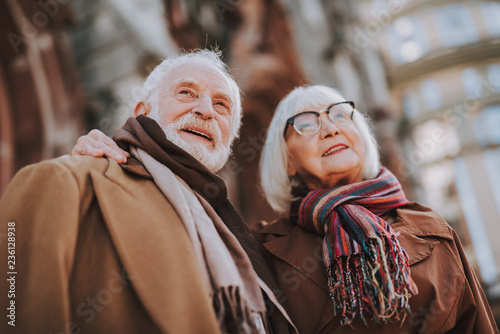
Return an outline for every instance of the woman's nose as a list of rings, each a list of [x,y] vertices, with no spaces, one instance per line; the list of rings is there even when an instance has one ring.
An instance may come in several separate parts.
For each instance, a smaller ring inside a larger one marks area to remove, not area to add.
[[[340,133],[340,126],[331,120],[327,114],[326,115],[326,112],[320,115],[321,119],[321,126],[320,133],[323,138],[325,138],[329,136],[334,136]]]

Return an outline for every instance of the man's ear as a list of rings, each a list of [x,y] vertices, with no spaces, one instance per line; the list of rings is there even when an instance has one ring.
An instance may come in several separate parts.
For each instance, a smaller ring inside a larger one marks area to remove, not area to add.
[[[145,103],[141,101],[142,102],[137,103],[136,108],[135,106],[134,113],[135,117],[140,116],[138,115],[143,115],[147,116],[150,112],[151,110],[151,106],[149,103]]]

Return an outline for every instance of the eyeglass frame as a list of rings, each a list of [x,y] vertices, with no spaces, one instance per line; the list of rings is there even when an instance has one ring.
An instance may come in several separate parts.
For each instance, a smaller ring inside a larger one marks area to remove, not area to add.
[[[297,114],[287,119],[283,134],[284,139],[286,136],[286,132],[290,124],[294,128],[296,132],[300,135],[306,136],[311,135],[318,133],[321,128],[322,124],[321,119],[320,117],[321,113],[326,112],[328,116],[331,108],[337,105],[344,104],[348,104],[352,107],[352,111],[350,117],[351,122],[353,119],[354,112],[355,108],[355,103],[352,101],[344,101],[342,102],[334,103],[326,108],[325,110],[315,111],[305,111]],[[317,131],[311,134],[301,134],[295,127],[293,122],[295,118],[301,115],[307,113],[311,113],[316,115],[319,121],[319,126]],[[341,126],[349,124],[349,123],[344,124],[340,124],[336,121],[332,119],[330,117],[328,118],[336,124]]]

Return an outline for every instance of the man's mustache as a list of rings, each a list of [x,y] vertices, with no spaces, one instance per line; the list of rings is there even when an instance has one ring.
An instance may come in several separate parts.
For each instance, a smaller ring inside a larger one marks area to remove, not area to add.
[[[206,133],[199,136],[204,137],[212,141],[216,148],[222,141],[222,134],[220,129],[217,123],[214,119],[205,120],[193,114],[187,114],[182,116],[172,123],[176,131],[187,130],[191,133],[193,128],[201,130]]]

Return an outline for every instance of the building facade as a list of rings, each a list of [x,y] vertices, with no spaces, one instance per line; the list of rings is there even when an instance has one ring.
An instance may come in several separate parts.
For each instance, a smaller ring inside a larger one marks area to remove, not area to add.
[[[494,300],[500,296],[499,282],[500,254],[500,142],[500,2],[489,1],[405,1],[398,7],[392,1],[376,0],[366,2],[362,19],[365,36],[369,36],[378,30],[379,34],[374,37],[385,65],[390,95],[396,106],[395,110],[401,120],[399,134],[405,149],[399,164],[400,173],[414,175],[416,195],[418,200],[430,206],[442,215],[457,231],[489,297]]]

